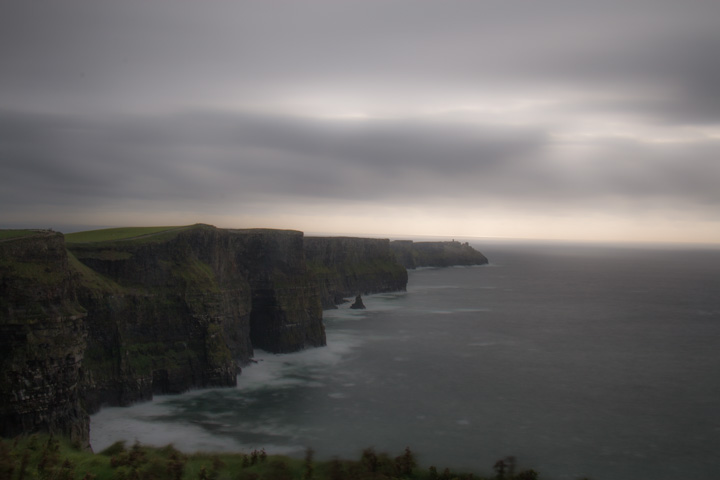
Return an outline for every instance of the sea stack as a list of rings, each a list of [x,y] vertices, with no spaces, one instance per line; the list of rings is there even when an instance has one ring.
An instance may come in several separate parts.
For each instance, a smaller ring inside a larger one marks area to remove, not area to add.
[[[363,302],[362,298],[360,294],[359,293],[356,297],[355,302],[349,307],[352,309],[364,309],[366,308]]]

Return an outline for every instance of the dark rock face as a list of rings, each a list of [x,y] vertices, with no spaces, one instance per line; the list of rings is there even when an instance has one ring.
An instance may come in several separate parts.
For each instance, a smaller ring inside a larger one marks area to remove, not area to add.
[[[86,407],[93,413],[103,404],[124,405],[152,398],[153,393],[178,393],[194,387],[223,386],[235,385],[240,365],[248,362],[252,354],[250,335],[251,292],[246,273],[234,259],[231,237],[227,232],[208,226],[197,226],[169,237],[143,241],[123,241],[68,245],[69,252],[78,260],[78,269],[85,274],[78,290],[79,300],[87,309],[88,348],[84,365],[83,389]]]
[[[347,297],[355,296],[358,292],[366,294],[406,290],[408,277],[405,267],[398,262],[390,249],[390,242],[386,239],[354,238],[346,237],[305,237],[305,254],[309,268],[316,276],[323,308],[333,308]]]
[[[248,274],[248,280],[252,294],[252,305],[250,317],[250,337],[254,346],[274,353],[283,353],[295,351],[308,347],[318,347],[326,344],[324,326],[322,322],[322,310],[315,279],[308,270],[303,249],[304,236],[302,232],[254,229],[254,230],[230,230],[237,262],[243,264]]]
[[[81,263],[115,282],[118,289],[97,290],[90,288],[82,290],[82,304],[90,306],[87,320],[89,337],[84,387],[86,404],[92,412],[103,404],[124,405],[151,398],[154,393],[178,393],[194,387],[235,386],[239,365],[249,363],[254,347],[276,353],[296,351],[308,347],[325,345],[325,336],[319,299],[304,262],[303,233],[272,230],[222,230],[209,226],[199,225],[158,241],[123,241],[67,245]]]
[[[0,241],[0,436],[12,436],[41,429],[66,436],[83,444],[88,444],[88,417],[81,405],[80,392],[81,364],[87,336],[83,321],[85,312],[78,302],[74,290],[73,273],[68,264],[62,235],[54,232],[39,232],[29,237]]]
[[[443,267],[457,265],[483,265],[488,263],[488,259],[481,253],[476,250],[467,243],[461,243],[456,241],[444,242],[415,242],[408,240],[398,240],[390,242],[390,247],[398,261],[408,269],[413,269],[419,267]]]

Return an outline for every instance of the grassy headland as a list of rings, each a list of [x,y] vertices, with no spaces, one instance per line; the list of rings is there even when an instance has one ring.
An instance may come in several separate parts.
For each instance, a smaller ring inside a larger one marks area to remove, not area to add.
[[[190,226],[160,226],[158,227],[128,227],[94,230],[65,234],[65,240],[69,243],[88,243],[114,241],[132,239],[149,236],[164,232],[173,231],[178,231],[190,228]]]
[[[6,240],[14,238],[24,237],[36,234],[38,230],[22,229],[2,229],[0,232],[0,240]]]

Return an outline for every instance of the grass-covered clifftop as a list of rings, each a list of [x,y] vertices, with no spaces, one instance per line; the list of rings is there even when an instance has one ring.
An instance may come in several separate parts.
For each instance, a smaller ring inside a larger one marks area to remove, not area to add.
[[[189,229],[196,226],[166,226],[164,227],[134,227],[112,228],[78,232],[65,235],[66,241],[70,243],[88,243],[103,242],[121,240],[142,240],[151,236],[158,241],[169,237],[161,237],[156,234],[166,232],[171,235],[180,231]]]
[[[20,229],[7,229],[5,230],[0,230],[0,241],[7,240],[14,238],[31,236],[43,232],[42,230]]]

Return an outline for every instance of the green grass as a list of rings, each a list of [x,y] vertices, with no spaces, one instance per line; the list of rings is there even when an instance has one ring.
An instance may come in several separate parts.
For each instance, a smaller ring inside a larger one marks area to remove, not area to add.
[[[120,286],[111,279],[107,278],[91,269],[77,259],[73,252],[67,251],[68,264],[71,269],[74,269],[82,285],[94,292],[111,293],[120,293],[124,290]]]
[[[179,366],[191,364],[197,364],[202,361],[193,349],[185,347],[172,346],[159,342],[135,343],[129,342],[122,347],[127,353],[127,362],[129,367],[138,374],[151,374],[155,370],[166,370],[170,371],[177,370]],[[232,362],[232,357],[228,354],[228,362]]]
[[[328,275],[337,274],[338,272],[332,269],[327,265],[319,261],[306,260],[306,264],[308,269],[312,274],[317,275],[323,276]]]
[[[186,285],[192,285],[194,289],[200,291],[205,294],[216,294],[220,293],[220,289],[216,279],[215,274],[209,265],[194,257],[187,257],[183,263],[175,263],[170,266],[174,278],[182,278]]]
[[[211,480],[454,480],[482,480],[490,478],[508,480],[534,480],[538,478],[535,472],[527,470],[511,475],[507,472],[500,474],[485,477],[443,469],[418,467],[412,452],[408,448],[396,457],[366,449],[358,460],[315,461],[312,450],[307,451],[304,459],[273,455],[269,456],[262,450],[243,453],[203,453],[185,454],[170,446],[158,448],[135,444],[131,446],[119,441],[96,455],[64,439],[37,434],[9,440],[0,440],[0,478],[4,480],[58,479],[69,480],[93,479],[98,480]]]
[[[69,243],[88,243],[124,240],[153,235],[170,231],[178,231],[190,228],[190,226],[160,226],[158,227],[129,227],[95,230],[65,234],[65,240]]]
[[[36,230],[22,229],[9,229],[5,230],[0,230],[0,240],[4,240],[34,235],[38,233]]]
[[[34,262],[31,261],[27,262],[17,261],[13,258],[4,257],[0,259],[0,267],[7,272],[19,282],[24,281],[31,285],[35,283],[39,285],[48,286],[61,285],[65,277],[63,273],[54,265],[50,265],[44,264],[38,261]]]

